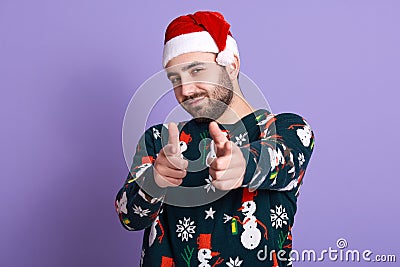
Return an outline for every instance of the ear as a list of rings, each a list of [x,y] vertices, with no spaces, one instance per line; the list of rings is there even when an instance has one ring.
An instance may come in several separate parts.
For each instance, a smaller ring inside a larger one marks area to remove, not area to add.
[[[232,80],[237,79],[238,73],[239,75],[240,67],[240,61],[237,55],[234,55],[234,62],[227,66],[226,67],[227,72],[231,79]]]

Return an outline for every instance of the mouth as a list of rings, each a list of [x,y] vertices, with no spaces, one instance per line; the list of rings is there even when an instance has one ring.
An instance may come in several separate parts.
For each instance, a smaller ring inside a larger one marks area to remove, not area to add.
[[[200,96],[202,97],[198,97],[191,99],[187,100],[183,103],[185,103],[185,105],[190,106],[192,107],[200,104],[205,98],[205,96]]]

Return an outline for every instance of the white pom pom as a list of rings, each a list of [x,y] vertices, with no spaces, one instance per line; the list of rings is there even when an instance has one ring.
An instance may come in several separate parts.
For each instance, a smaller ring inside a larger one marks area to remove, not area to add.
[[[220,52],[219,52],[217,56],[216,61],[219,65],[226,66],[227,66],[233,63],[234,61],[234,53],[232,51],[228,50],[224,50]]]

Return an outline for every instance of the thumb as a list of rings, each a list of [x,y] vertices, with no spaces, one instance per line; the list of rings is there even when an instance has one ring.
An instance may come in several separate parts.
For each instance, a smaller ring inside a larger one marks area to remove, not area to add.
[[[174,123],[172,122],[168,124],[168,143],[171,147],[171,151],[170,152],[174,154],[177,154],[179,150],[179,131],[177,125]]]

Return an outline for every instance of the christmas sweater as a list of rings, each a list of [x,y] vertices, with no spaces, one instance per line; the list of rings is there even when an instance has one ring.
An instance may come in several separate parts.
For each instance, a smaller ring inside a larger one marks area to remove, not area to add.
[[[195,187],[197,193],[182,195],[179,187],[159,188],[154,180],[153,173],[153,164],[159,152],[168,140],[167,124],[156,125],[147,129],[138,142],[131,169],[123,186],[117,194],[115,204],[120,221],[125,229],[135,231],[144,229],[140,266],[291,266],[292,236],[291,232],[297,207],[297,199],[304,175],[314,147],[314,135],[308,123],[301,116],[291,113],[273,114],[264,109],[259,109],[233,124],[219,125],[229,140],[239,146],[246,160],[247,165],[241,187],[228,191],[221,191],[213,186],[207,165],[207,158],[213,155],[213,144],[208,129],[208,123],[201,123],[194,120],[177,123],[180,134],[180,145],[182,156],[189,161],[188,172],[181,185],[186,188]],[[188,205],[173,205],[178,202],[187,201]],[[199,201],[199,205],[193,205],[194,201]]]

